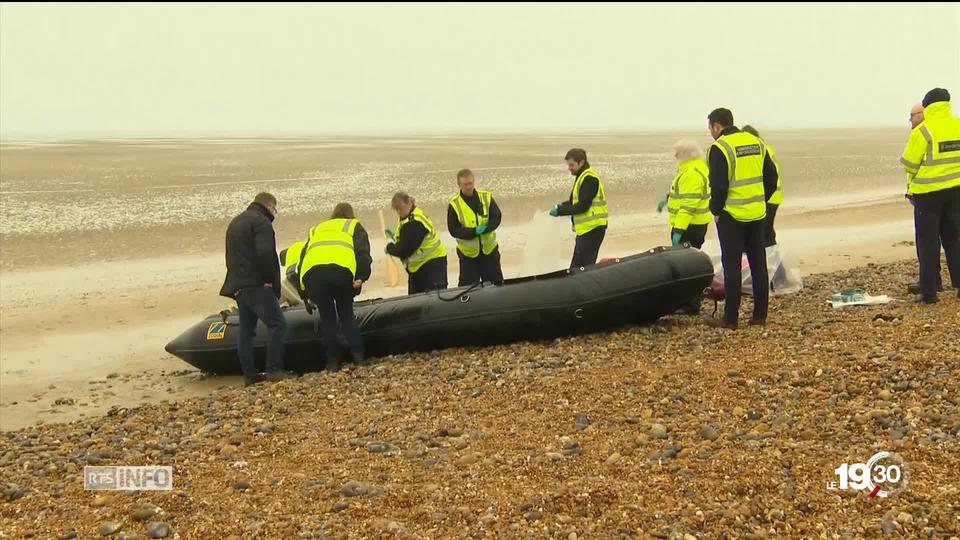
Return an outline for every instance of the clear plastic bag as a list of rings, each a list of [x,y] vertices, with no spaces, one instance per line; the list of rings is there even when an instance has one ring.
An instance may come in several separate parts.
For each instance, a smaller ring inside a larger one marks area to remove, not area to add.
[[[797,293],[803,288],[803,281],[798,270],[786,262],[779,244],[766,248],[767,269],[770,282],[770,296],[776,296]],[[724,298],[724,278],[721,260],[719,256],[711,256],[714,267],[714,279],[711,287],[715,298]],[[741,287],[744,294],[752,295],[752,278],[747,259],[744,255],[741,260]]]

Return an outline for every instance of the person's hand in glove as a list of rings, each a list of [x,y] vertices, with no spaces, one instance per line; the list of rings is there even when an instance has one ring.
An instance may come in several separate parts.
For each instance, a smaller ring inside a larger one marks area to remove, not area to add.
[[[662,212],[664,208],[667,204],[668,199],[668,195],[662,195],[658,200],[656,209],[657,213],[662,213]]]
[[[475,233],[478,237],[479,236],[485,233],[488,227],[488,223],[484,222],[478,225],[475,229]]]
[[[388,229],[384,229],[384,233],[389,242],[395,242],[395,238],[394,233],[392,229],[386,228]]]
[[[559,216],[559,204],[555,204],[548,212],[551,216],[555,217]]]
[[[681,243],[682,232],[678,231],[674,231],[672,234],[671,238],[672,246],[677,246]]]

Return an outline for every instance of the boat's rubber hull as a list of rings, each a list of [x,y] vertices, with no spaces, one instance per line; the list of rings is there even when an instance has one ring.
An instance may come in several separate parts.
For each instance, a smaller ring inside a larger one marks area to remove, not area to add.
[[[407,352],[546,339],[605,330],[632,323],[649,323],[684,306],[711,284],[714,271],[709,257],[698,250],[687,248],[660,248],[644,253],[583,269],[510,280],[500,286],[488,284],[394,298],[369,300],[356,303],[355,308],[368,356],[375,357]],[[235,313],[227,318],[227,325],[221,325],[222,317],[218,314],[206,318],[169,343],[165,350],[205,372],[233,375],[240,372],[236,349],[238,322]],[[302,306],[284,310],[288,325],[285,354],[285,369],[302,372],[323,370],[325,358],[318,331],[316,315],[308,315]],[[264,363],[267,329],[260,323],[255,342],[256,363],[262,370]]]

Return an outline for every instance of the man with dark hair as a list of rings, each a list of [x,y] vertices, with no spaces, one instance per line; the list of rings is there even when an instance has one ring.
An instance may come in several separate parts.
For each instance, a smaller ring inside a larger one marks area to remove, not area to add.
[[[709,177],[711,189],[710,210],[717,218],[717,226],[724,276],[725,302],[723,319],[707,319],[709,325],[731,329],[737,329],[741,296],[741,257],[746,252],[753,282],[754,310],[750,325],[762,325],[766,323],[768,308],[769,284],[765,253],[764,222],[766,215],[766,203],[776,191],[778,177],[776,167],[761,141],[756,137],[740,130],[734,125],[732,112],[724,108],[717,108],[708,115],[708,130],[716,142],[708,150]]]
[[[761,140],[767,153],[777,170],[777,188],[774,194],[766,203],[765,234],[765,247],[770,247],[777,244],[776,240],[775,223],[776,215],[780,205],[782,204],[782,186],[783,180],[775,154],[775,149],[765,140],[761,138],[757,130],[752,125],[744,125],[742,131],[751,134]]]
[[[900,160],[908,175],[908,195],[914,206],[915,230],[920,276],[920,301],[929,304],[937,302],[940,273],[940,244],[942,243],[947,256],[947,264],[953,286],[960,289],[960,248],[956,247],[960,239],[960,120],[952,116],[949,91],[942,88],[934,88],[923,97],[923,120],[913,128]]]
[[[280,289],[280,267],[276,247],[275,234],[272,223],[277,214],[277,202],[274,196],[266,192],[257,194],[247,209],[231,221],[226,232],[226,263],[227,271],[220,295],[237,300],[240,323],[237,350],[246,386],[265,380],[277,380],[287,377],[282,370],[286,321],[279,305]],[[254,360],[253,344],[258,320],[263,321],[269,332],[265,376],[258,373]]]
[[[571,216],[572,228],[576,235],[575,247],[570,267],[574,268],[583,267],[595,264],[604,238],[608,223],[608,210],[604,187],[597,172],[589,164],[585,149],[573,148],[566,153],[565,158],[568,171],[576,178],[568,200],[554,205],[548,213],[552,216]]]
[[[457,174],[459,193],[449,201],[447,221],[448,229],[457,242],[457,252],[460,265],[459,286],[471,285],[483,282],[503,283],[503,277],[497,238],[495,230],[499,227],[502,217],[501,212],[490,191],[476,189],[474,175],[469,169],[462,169]]]

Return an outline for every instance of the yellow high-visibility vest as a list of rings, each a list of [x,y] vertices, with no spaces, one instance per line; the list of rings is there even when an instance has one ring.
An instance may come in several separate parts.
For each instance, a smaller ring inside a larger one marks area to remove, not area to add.
[[[420,222],[425,226],[427,233],[417,250],[408,259],[401,259],[409,273],[414,273],[426,263],[432,260],[446,257],[446,251],[444,246],[438,237],[432,221],[418,208],[414,208],[407,218],[400,220],[397,229],[398,239],[404,226],[414,221]]]
[[[579,194],[580,188],[584,180],[588,176],[594,176],[598,182],[598,191],[592,202],[591,206],[584,212],[572,216],[572,228],[578,237],[598,227],[608,225],[608,207],[604,187],[599,175],[591,166],[583,171],[578,176],[574,184],[571,196],[571,201],[575,206],[579,201]]]
[[[900,160],[908,174],[908,194],[924,194],[960,186],[960,119],[952,117],[950,102],[935,102],[924,108],[924,121],[912,130],[907,144]]]
[[[765,151],[763,143],[756,137],[746,132],[741,131],[719,137],[711,147],[723,153],[727,161],[729,188],[724,210],[737,221],[748,222],[763,220],[766,216],[766,200],[763,179],[763,170]]]
[[[333,264],[350,270],[351,276],[355,276],[357,268],[353,237],[358,221],[354,219],[334,218],[321,223],[310,229],[308,240],[304,248],[303,259],[299,269],[301,287],[305,288],[304,277],[308,271],[315,266]]]

